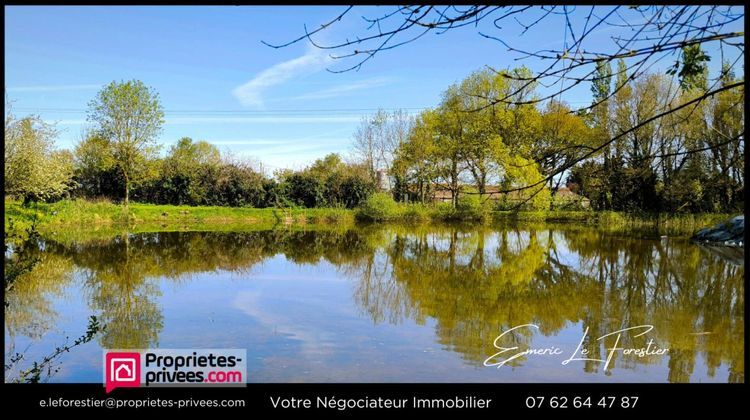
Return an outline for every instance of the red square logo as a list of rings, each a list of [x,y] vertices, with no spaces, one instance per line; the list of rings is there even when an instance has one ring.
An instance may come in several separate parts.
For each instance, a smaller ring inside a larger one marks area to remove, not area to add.
[[[107,352],[105,359],[105,369],[106,375],[105,382],[106,392],[109,393],[114,389],[120,387],[139,387],[141,380],[141,372],[140,353],[136,352]]]

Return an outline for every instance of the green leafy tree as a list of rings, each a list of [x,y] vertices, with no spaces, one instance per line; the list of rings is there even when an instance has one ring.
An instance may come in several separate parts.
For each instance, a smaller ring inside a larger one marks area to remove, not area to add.
[[[560,168],[570,164],[581,158],[584,152],[588,151],[593,144],[593,137],[590,129],[581,117],[572,112],[568,105],[559,101],[550,101],[541,116],[541,124],[540,135],[533,145],[533,155],[536,161],[540,163],[542,173],[545,177],[549,177],[549,186],[553,191],[558,188],[563,178],[561,175],[556,178],[551,176],[559,172]]]
[[[595,78],[591,87],[593,106],[590,113],[591,125],[594,131],[592,134],[596,140],[597,144],[601,144],[610,138],[610,97],[612,94],[612,70],[611,63],[609,61],[597,63]],[[611,145],[604,149],[605,158],[609,158],[611,154]]]
[[[316,159],[312,165],[307,168],[306,172],[324,183],[330,177],[336,174],[341,174],[346,171],[346,165],[342,160],[339,154],[331,153],[320,159]]]
[[[437,181],[437,154],[435,150],[437,146],[435,140],[436,134],[434,125],[437,118],[435,112],[431,110],[427,110],[418,115],[406,141],[400,145],[395,157],[393,170],[403,179],[406,186],[399,186],[401,190],[406,190],[406,194],[401,194],[409,197],[410,201],[426,202],[434,190],[434,185]]]
[[[460,87],[455,85],[444,92],[442,101],[436,112],[434,126],[436,130],[434,151],[437,155],[437,170],[443,187],[451,193],[453,207],[455,207],[461,187],[461,175],[466,170],[465,155],[465,149],[467,145],[465,135],[471,117],[462,105]]]
[[[123,82],[112,82],[102,89],[89,104],[88,120],[97,125],[97,131],[111,142],[116,167],[120,170],[124,179],[124,203],[128,204],[132,187],[154,175],[154,168],[151,164],[158,150],[155,140],[164,122],[164,112],[157,93],[140,81],[132,80]]]
[[[54,139],[58,131],[35,115],[16,120],[12,114],[8,113],[5,118],[4,145],[4,186],[6,195],[21,198],[27,204],[32,201],[43,200],[49,200],[60,197],[72,187],[73,163],[70,154],[55,150]]]
[[[738,89],[729,90],[717,94],[712,103],[709,112],[711,120],[710,129],[705,137],[706,146],[710,147],[709,155],[712,167],[711,172],[712,183],[717,186],[715,190],[718,196],[716,208],[726,210],[741,206],[744,175],[744,85]],[[728,65],[723,65],[720,83],[725,86],[738,81]]]
[[[321,206],[326,202],[325,191],[325,185],[323,181],[308,173],[295,173],[287,178],[285,181],[287,184],[288,197],[291,202],[297,205],[310,208]]]
[[[223,205],[237,207],[247,206],[254,207],[262,207],[265,205],[266,191],[264,187],[265,177],[259,172],[254,169],[251,164],[247,162],[238,161],[236,162],[226,162],[219,168],[217,177],[208,191],[208,203],[215,205]]]
[[[122,177],[116,167],[112,144],[110,140],[96,132],[91,132],[86,134],[74,149],[75,177],[79,185],[80,191],[89,197],[104,196],[115,196],[122,188]]]
[[[221,156],[219,150],[213,145],[205,141],[194,141],[188,137],[183,137],[174,145],[169,149],[169,159],[174,167],[178,172],[188,172],[193,171],[202,165],[218,166],[221,162]]]
[[[707,84],[707,76],[708,68],[707,64],[711,59],[709,55],[702,49],[701,44],[692,44],[682,48],[681,55],[681,60],[676,61],[673,67],[667,70],[667,74],[678,76],[680,85],[685,90],[701,88],[705,91]]]
[[[486,188],[491,179],[497,178],[501,165],[500,158],[506,146],[500,133],[504,131],[503,128],[512,123],[513,118],[511,110],[503,106],[490,106],[486,98],[493,98],[507,91],[508,79],[502,75],[487,69],[480,71],[474,72],[461,83],[461,107],[465,112],[464,137],[462,147],[462,154],[466,162],[467,168],[475,182],[476,188],[480,196],[486,193]]]
[[[156,197],[161,202],[176,204],[188,204],[192,205],[205,204],[212,204],[207,202],[207,195],[210,189],[216,185],[219,169],[222,164],[220,152],[216,147],[205,141],[194,141],[190,138],[184,137],[171,147],[167,156],[162,162],[160,177],[150,189],[154,190],[151,195]]]

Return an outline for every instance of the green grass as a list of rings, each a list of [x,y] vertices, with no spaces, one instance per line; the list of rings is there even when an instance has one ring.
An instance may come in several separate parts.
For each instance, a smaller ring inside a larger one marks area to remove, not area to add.
[[[33,204],[29,207],[23,207],[20,202],[5,200],[5,225],[7,230],[9,219],[13,219],[17,227],[26,227],[36,218],[40,230],[59,230],[63,229],[80,230],[99,230],[107,228],[117,228],[175,230],[183,228],[221,228],[251,225],[272,226],[276,225],[325,224],[333,223],[341,224],[354,222],[353,211],[335,208],[297,209],[273,209],[241,208],[210,206],[180,206],[131,203],[127,208],[107,201],[65,200],[54,203],[43,203]]]
[[[39,231],[63,235],[85,232],[132,232],[198,230],[223,230],[230,231],[311,225],[325,225],[346,226],[354,223],[356,219],[368,220],[362,215],[376,215],[369,220],[382,223],[394,222],[419,223],[457,221],[472,221],[476,223],[489,223],[501,221],[520,222],[570,222],[595,226],[610,231],[649,230],[672,236],[687,236],[701,228],[714,225],[733,216],[729,214],[638,215],[615,212],[573,211],[522,212],[496,211],[483,213],[481,218],[474,213],[482,209],[456,210],[446,203],[434,205],[391,203],[387,206],[350,210],[341,208],[287,209],[274,209],[240,208],[209,206],[180,206],[133,203],[127,208],[107,201],[65,200],[54,203],[40,203],[24,208],[19,201],[5,200],[5,228],[7,233],[9,220],[13,219],[15,228],[25,228],[36,218]]]

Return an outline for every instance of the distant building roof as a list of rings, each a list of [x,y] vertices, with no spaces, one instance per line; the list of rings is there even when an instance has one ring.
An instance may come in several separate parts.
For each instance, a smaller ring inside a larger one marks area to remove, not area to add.
[[[518,191],[502,192],[502,188],[498,186],[485,186],[485,194],[490,196],[490,198],[497,199],[504,195],[510,200],[525,199],[524,191]],[[589,201],[589,199],[575,193],[566,187],[559,187],[555,193],[557,197],[567,200],[574,200]],[[452,199],[452,192],[446,184],[437,184],[435,192],[433,194],[434,199],[444,201]]]

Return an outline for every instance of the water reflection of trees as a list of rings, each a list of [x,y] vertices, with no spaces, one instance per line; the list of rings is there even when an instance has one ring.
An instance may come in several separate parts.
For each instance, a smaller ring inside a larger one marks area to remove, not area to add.
[[[61,296],[65,288],[69,283],[72,277],[73,264],[69,259],[50,253],[43,253],[36,264],[32,267],[31,271],[23,274],[14,283],[14,287],[6,292],[5,328],[11,340],[17,336],[22,335],[37,339],[56,324],[58,314],[53,308],[51,302],[52,298]]]
[[[538,323],[542,334],[553,334],[574,322],[591,328],[586,345],[595,357],[614,344],[614,338],[594,347],[594,339],[608,332],[635,325],[653,324],[656,330],[648,335],[669,348],[669,382],[688,382],[699,354],[705,361],[710,377],[722,363],[728,364],[730,381],[744,381],[744,297],[743,268],[728,264],[720,257],[684,241],[655,241],[611,236],[589,229],[551,230],[527,227],[522,230],[507,229],[498,231],[483,229],[395,230],[385,252],[390,267],[387,271],[367,260],[358,273],[361,282],[355,297],[376,320],[410,317],[420,322],[429,316],[437,321],[437,333],[441,344],[460,353],[468,360],[479,363],[493,352],[492,342],[499,332],[524,323]],[[656,363],[659,357],[620,356],[610,366],[632,367],[636,363]],[[624,334],[620,343],[624,347],[643,347],[647,337],[635,339]],[[512,336],[518,346],[530,346],[532,338],[529,332]],[[598,363],[587,362],[583,369],[592,372],[602,368]],[[384,296],[370,296],[383,290]]]
[[[6,299],[13,304],[6,307],[6,328],[11,336],[21,334],[37,339],[54,326],[56,317],[51,298],[59,295],[72,279],[74,270],[78,270],[83,280],[87,301],[92,310],[100,314],[101,323],[107,326],[98,339],[103,348],[146,348],[158,345],[159,335],[163,327],[163,315],[157,299],[161,294],[159,280],[165,278],[178,282],[202,272],[227,271],[245,271],[265,259],[280,253],[294,263],[315,263],[324,258],[334,264],[344,264],[364,253],[371,254],[373,247],[366,242],[374,238],[355,231],[292,232],[279,230],[275,231],[238,233],[192,232],[150,233],[135,235],[125,235],[104,241],[91,241],[62,244],[51,240],[46,240],[40,250],[41,260],[31,273],[26,273]]]
[[[368,227],[345,230],[276,231],[223,233],[213,232],[174,232],[122,236],[109,241],[66,244],[46,241],[43,262],[7,297],[18,302],[5,312],[8,333],[39,336],[55,322],[48,295],[58,294],[69,283],[74,266],[81,271],[88,303],[107,327],[100,339],[102,346],[110,348],[142,348],[156,345],[163,326],[159,280],[165,278],[179,282],[197,273],[221,270],[244,271],[279,253],[296,264],[315,264],[325,259],[354,280],[354,297],[361,310],[376,322],[397,323],[409,318],[423,324],[428,318],[436,320],[437,338],[443,346],[462,355],[468,362],[479,364],[493,352],[492,342],[499,333],[522,323],[538,323],[541,334],[552,335],[575,323],[590,327],[588,349],[602,351],[592,340],[602,334],[631,325],[654,324],[652,336],[671,349],[668,355],[669,381],[688,382],[700,356],[712,376],[721,364],[728,365],[730,381],[744,381],[744,297],[743,268],[725,262],[721,256],[682,241],[655,241],[613,236],[585,228],[550,229],[544,226],[524,225],[523,229],[475,227]],[[657,363],[660,358],[619,357],[614,364],[628,368],[638,363]],[[530,345],[534,338],[528,330],[510,337],[521,347]],[[624,336],[623,346],[642,346],[646,342]],[[600,365],[589,361],[583,368],[590,373],[601,369]]]

